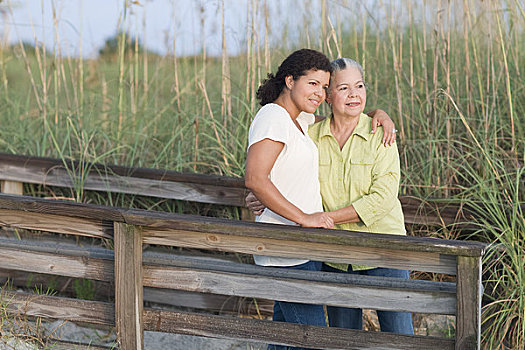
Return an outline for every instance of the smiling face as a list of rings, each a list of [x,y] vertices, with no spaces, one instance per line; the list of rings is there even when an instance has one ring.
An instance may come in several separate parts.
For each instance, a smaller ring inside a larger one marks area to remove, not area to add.
[[[294,80],[292,76],[286,76],[286,84],[290,92],[290,98],[299,113],[303,111],[309,113],[314,113],[321,104],[326,99],[326,90],[328,86],[330,77],[330,73],[322,70],[308,70],[305,74]]]
[[[332,105],[332,111],[334,115],[357,117],[363,112],[366,104],[366,89],[363,77],[358,68],[354,67],[349,67],[342,70],[336,71],[332,73],[332,79],[330,83],[329,94],[327,101]]]

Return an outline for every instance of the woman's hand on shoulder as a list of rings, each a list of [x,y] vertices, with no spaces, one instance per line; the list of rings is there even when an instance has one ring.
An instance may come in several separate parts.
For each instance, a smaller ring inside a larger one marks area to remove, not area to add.
[[[312,214],[305,214],[304,218],[298,223],[303,227],[326,228],[330,229],[334,228],[334,221],[328,213],[322,212],[317,212]]]
[[[372,117],[372,126],[371,133],[374,134],[378,126],[382,126],[384,133],[382,142],[385,146],[389,146],[393,144],[396,140],[396,136],[397,130],[392,120],[384,110],[378,109],[368,113],[368,116]]]

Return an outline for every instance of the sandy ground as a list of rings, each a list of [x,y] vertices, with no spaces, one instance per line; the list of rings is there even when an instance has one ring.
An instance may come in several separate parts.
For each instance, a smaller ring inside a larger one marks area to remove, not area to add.
[[[164,350],[168,349],[177,350],[261,350],[266,349],[266,345],[259,343],[252,343],[230,340],[218,339],[156,332],[144,331],[144,350]],[[113,332],[109,332],[92,328],[82,327],[70,322],[54,321],[56,322],[44,323],[43,326],[48,334],[52,333],[54,338],[110,347],[114,345],[115,336]],[[0,337],[0,350],[40,350],[38,347],[19,341],[14,338],[7,336]]]
[[[220,339],[145,331],[144,336],[144,350],[163,350],[167,349],[178,350],[266,350],[267,344]],[[89,344],[112,347],[115,343],[115,332],[86,327],[81,327],[71,322],[55,321],[41,324],[46,334],[52,334],[53,338]],[[419,335],[428,335],[442,337],[448,337],[453,336],[453,317],[447,316],[433,315],[415,319],[415,333]],[[34,346],[2,334],[0,338],[0,350],[41,350]],[[377,319],[374,312],[365,312],[365,318],[372,329],[378,329]]]

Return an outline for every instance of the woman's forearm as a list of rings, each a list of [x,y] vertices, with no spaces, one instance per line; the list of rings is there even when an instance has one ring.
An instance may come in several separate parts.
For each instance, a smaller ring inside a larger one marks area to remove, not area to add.
[[[332,219],[333,219],[335,224],[355,223],[361,221],[353,205],[351,205],[334,211],[328,212],[328,213]]]
[[[270,180],[266,177],[258,177],[247,181],[246,182],[246,187],[252,191],[259,201],[271,210],[287,219],[299,224],[303,223],[306,214],[286,199]]]

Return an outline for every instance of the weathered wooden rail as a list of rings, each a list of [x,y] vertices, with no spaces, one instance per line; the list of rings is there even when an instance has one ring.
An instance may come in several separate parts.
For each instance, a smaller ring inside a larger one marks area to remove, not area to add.
[[[220,176],[197,174],[187,174],[166,170],[124,167],[112,165],[90,164],[82,162],[49,158],[24,156],[0,153],[0,179],[3,193],[22,194],[22,184],[26,183],[69,188],[80,188],[111,193],[125,193],[129,194],[215,204],[244,207],[246,192],[243,179]],[[406,223],[411,224],[438,225],[449,224],[465,219],[466,215],[462,207],[448,205],[435,201],[430,201],[408,196],[400,196]]]
[[[8,310],[26,314],[116,327],[120,349],[142,349],[144,330],[149,330],[248,340],[287,345],[331,349],[480,349],[481,259],[486,245],[480,243],[362,233],[334,230],[309,229],[195,216],[101,206],[0,194],[0,225],[10,227],[108,239],[114,242],[114,250],[4,238],[0,240],[0,268],[104,281],[115,282],[115,304],[2,291]],[[456,315],[456,339],[449,339],[370,332],[279,323],[268,321],[195,313],[171,312],[143,308],[143,290],[144,286],[199,292],[351,307]],[[413,270],[445,273],[457,276],[457,283],[366,277],[262,267],[199,257],[143,252],[143,244],[149,244],[276,256],[304,257],[315,260],[404,268]],[[226,197],[229,205],[237,205],[221,186],[230,180],[242,200],[244,189],[236,180],[216,177],[200,182],[192,176],[178,178],[183,183],[177,188],[175,174],[159,175],[164,172],[141,170],[145,174],[158,173],[156,187],[180,192],[187,197],[195,196],[206,202],[213,196],[216,204]],[[23,164],[10,165],[3,160],[0,164],[0,180],[4,180],[2,189],[20,189],[19,181],[37,183],[38,168],[32,162],[28,176],[22,176]],[[124,168],[92,168],[103,183],[97,190],[111,191],[108,187],[109,169],[119,180],[111,179],[123,189],[134,173],[117,173]],[[47,168],[50,160],[41,160],[40,174],[48,185],[48,178],[61,167]],[[52,185],[66,186],[66,176]],[[18,176],[6,175],[11,169],[18,169]],[[84,185],[89,184],[85,175]],[[33,181],[24,180],[33,176]]]

